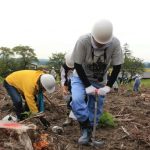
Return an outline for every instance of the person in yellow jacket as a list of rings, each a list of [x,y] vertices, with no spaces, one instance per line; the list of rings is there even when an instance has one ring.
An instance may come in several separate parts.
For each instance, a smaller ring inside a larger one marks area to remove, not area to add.
[[[44,112],[43,92],[47,91],[47,92],[51,93],[55,91],[55,80],[53,76],[49,74],[45,74],[43,71],[37,70],[21,70],[12,73],[5,78],[4,83],[4,87],[5,87],[13,102],[13,104],[15,107],[16,114],[18,119],[21,120],[23,120],[24,119],[22,114],[23,114],[24,111],[28,111],[32,113]],[[23,107],[23,103],[22,98],[24,98],[26,107]]]

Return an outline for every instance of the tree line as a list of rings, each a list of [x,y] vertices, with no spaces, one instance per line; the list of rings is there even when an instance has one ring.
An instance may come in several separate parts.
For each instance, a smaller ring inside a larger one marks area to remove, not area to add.
[[[59,73],[61,65],[64,61],[64,57],[65,53],[53,53],[51,57],[49,57],[49,59],[47,63],[43,66],[39,66],[39,60],[37,57],[34,49],[28,46],[17,46],[11,49],[6,47],[0,47],[0,76],[4,77],[11,73],[12,72],[19,70],[27,69],[31,68],[29,66],[33,63],[37,64],[39,68],[44,68],[48,70],[50,70],[53,66],[58,74]],[[129,74],[130,77],[134,76],[137,73],[141,74],[144,70],[144,65],[143,60],[140,59],[133,56],[132,55],[130,48],[129,50],[129,45],[126,43],[125,43],[122,48],[123,49],[124,57],[124,63],[121,70],[122,77],[126,77]]]

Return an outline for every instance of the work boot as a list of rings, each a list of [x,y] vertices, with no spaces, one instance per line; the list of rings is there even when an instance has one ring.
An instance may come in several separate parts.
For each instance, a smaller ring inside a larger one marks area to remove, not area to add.
[[[82,134],[78,141],[79,144],[86,145],[90,142],[91,142],[91,133],[92,135],[91,129],[87,128],[83,128],[85,129],[82,129]]]
[[[87,145],[90,141],[91,143],[92,129],[90,125],[89,119],[87,119],[87,120],[83,122],[79,122],[81,130],[81,136],[78,141],[79,144]]]
[[[63,126],[68,126],[72,124],[72,119],[68,117],[67,117],[64,123],[63,122]]]

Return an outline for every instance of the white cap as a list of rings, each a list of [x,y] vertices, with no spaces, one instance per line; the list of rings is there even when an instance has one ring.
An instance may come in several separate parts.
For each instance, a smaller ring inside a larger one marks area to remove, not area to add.
[[[53,93],[55,90],[55,80],[53,76],[49,74],[45,74],[41,75],[41,76],[40,80],[42,85],[48,93]]]
[[[94,27],[93,28],[91,33],[96,42],[100,43],[101,44],[105,44],[109,43],[112,39],[113,35],[113,27],[112,23],[108,20],[102,19],[104,20],[101,20],[95,23]]]

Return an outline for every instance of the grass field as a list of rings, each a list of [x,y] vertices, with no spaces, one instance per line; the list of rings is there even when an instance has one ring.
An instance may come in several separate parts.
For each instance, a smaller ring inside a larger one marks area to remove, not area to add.
[[[148,87],[150,88],[150,79],[142,79],[141,82],[141,86],[149,88]]]
[[[143,79],[141,80],[141,84],[140,88],[150,88],[150,79]],[[131,90],[133,89],[133,87],[134,81],[132,81],[131,84],[128,84],[124,86],[128,89]]]

